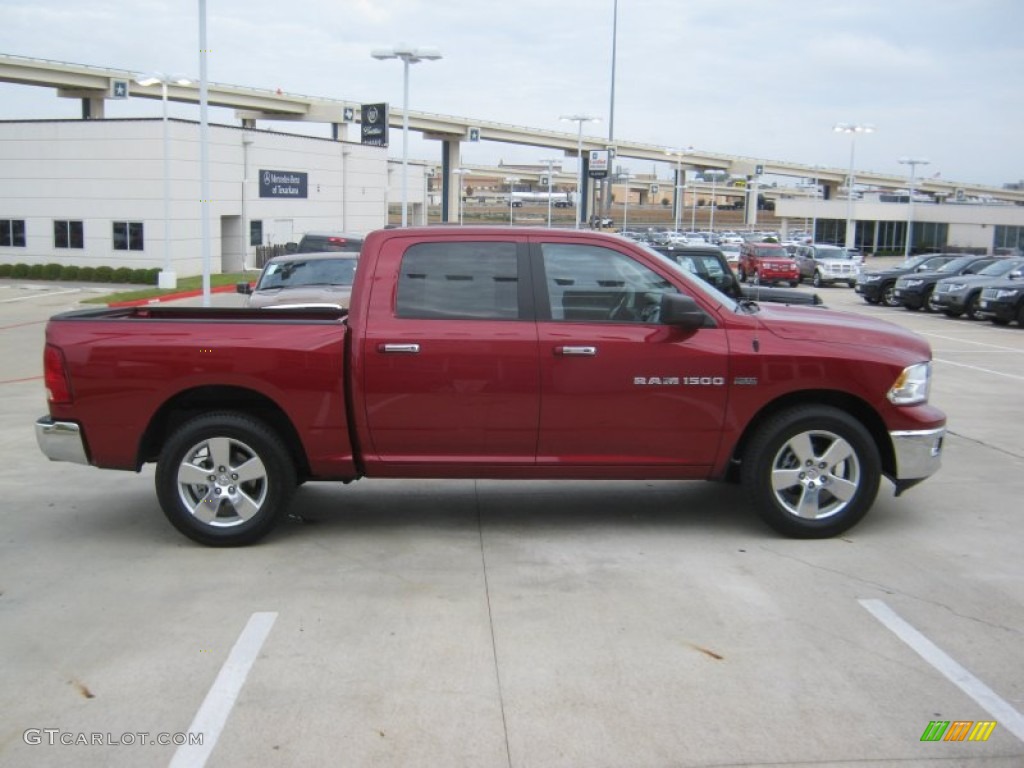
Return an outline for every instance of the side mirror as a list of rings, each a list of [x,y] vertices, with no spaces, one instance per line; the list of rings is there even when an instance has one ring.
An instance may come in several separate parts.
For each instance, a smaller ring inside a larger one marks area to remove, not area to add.
[[[245,295],[249,295],[253,293],[253,288],[249,282],[240,282],[236,284],[236,293]]]
[[[678,293],[665,293],[661,295],[660,308],[660,323],[688,330],[695,330],[706,326],[708,317],[692,297]]]

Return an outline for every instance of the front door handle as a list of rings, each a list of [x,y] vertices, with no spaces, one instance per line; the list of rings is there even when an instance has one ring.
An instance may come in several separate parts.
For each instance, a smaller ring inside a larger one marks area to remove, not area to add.
[[[597,352],[597,348],[593,346],[560,346],[554,348],[555,354],[566,356],[596,356]]]
[[[415,343],[383,343],[378,346],[378,351],[382,353],[395,354],[418,354],[420,350],[420,345]]]

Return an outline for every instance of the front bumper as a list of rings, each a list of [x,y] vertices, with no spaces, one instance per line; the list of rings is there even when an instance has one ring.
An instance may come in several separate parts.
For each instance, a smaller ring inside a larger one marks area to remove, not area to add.
[[[50,416],[45,416],[38,419],[35,425],[35,430],[37,442],[42,452],[52,461],[70,462],[88,465],[89,461],[83,437],[80,426],[72,422],[54,421]]]
[[[1010,322],[1015,319],[1017,312],[1015,304],[1009,301],[987,299],[981,299],[978,304],[979,313],[983,318],[988,319],[994,318],[1006,322]]]
[[[934,474],[941,467],[941,455],[945,431],[945,426],[934,429],[893,431],[889,433],[893,445],[895,460],[895,477],[892,478],[897,490],[897,495]]]
[[[868,299],[879,299],[882,294],[882,283],[879,281],[873,281],[871,282],[857,282],[855,286],[855,292]]]

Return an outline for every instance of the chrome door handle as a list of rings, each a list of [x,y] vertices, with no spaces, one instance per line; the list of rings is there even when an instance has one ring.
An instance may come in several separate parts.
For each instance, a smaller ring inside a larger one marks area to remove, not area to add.
[[[386,343],[378,345],[378,351],[382,353],[399,354],[418,354],[420,350],[420,345],[415,343]]]
[[[554,349],[555,354],[566,356],[596,356],[597,352],[597,348],[593,346],[561,346]]]

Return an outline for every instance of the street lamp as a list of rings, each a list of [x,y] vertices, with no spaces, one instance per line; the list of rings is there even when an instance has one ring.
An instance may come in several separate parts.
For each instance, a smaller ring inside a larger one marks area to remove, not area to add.
[[[909,165],[911,169],[909,184],[908,215],[905,249],[905,258],[910,258],[912,248],[914,201],[914,189],[916,166],[930,164],[929,160],[921,158],[916,158],[904,157],[899,159],[899,164]]]
[[[560,120],[568,122],[576,122],[578,126],[577,153],[578,163],[576,202],[575,229],[579,229],[581,225],[583,171],[582,148],[582,127],[585,122],[599,122],[600,118],[581,115],[560,116]]]
[[[681,211],[683,204],[681,193],[685,188],[682,177],[681,162],[683,156],[693,154],[694,149],[692,146],[682,150],[667,150],[665,154],[676,158],[676,175],[674,185],[674,194],[673,198],[675,211],[674,222],[674,228],[677,233],[680,228],[680,223]]]
[[[162,289],[173,289],[177,287],[176,273],[173,269],[170,250],[170,165],[169,142],[168,97],[168,85],[173,84],[183,86],[190,85],[192,81],[184,77],[160,73],[156,73],[135,79],[140,86],[161,85],[161,93],[163,112],[163,204],[164,232],[164,264],[158,278],[158,287]]]
[[[471,174],[471,170],[459,167],[451,172],[459,176],[458,197],[458,222],[461,226],[463,223],[463,196],[464,176]]]
[[[504,180],[509,186],[509,221],[510,227],[513,223],[514,188],[514,184],[520,180],[519,177],[508,176]]]
[[[628,230],[628,206],[630,194],[630,180],[634,177],[628,171],[627,172],[621,173],[617,177],[619,181],[624,181],[625,183],[624,213],[623,218],[622,231]]]
[[[542,159],[540,162],[547,164],[547,225],[549,229],[552,225],[552,206],[553,172],[553,164],[559,161],[555,159]]]
[[[712,179],[712,192],[709,225],[709,232],[713,234],[714,230],[714,220],[716,196],[716,188],[717,180],[723,176],[727,175],[725,171],[721,170],[713,170],[711,171],[707,171],[703,174],[706,178],[709,174]]]
[[[855,182],[854,175],[854,156],[856,135],[860,133],[874,133],[874,126],[869,124],[838,123],[832,128],[835,133],[845,133],[850,135],[850,162],[848,179],[847,200],[846,235],[846,248],[855,248],[856,235],[853,229],[853,191]]]
[[[443,54],[432,48],[415,48],[407,44],[400,44],[390,49],[379,49],[371,51],[371,56],[377,60],[400,59],[403,63],[403,144],[402,167],[402,216],[401,223],[402,227],[407,226],[408,218],[408,132],[409,72],[410,65],[424,61],[431,61],[441,59]]]

